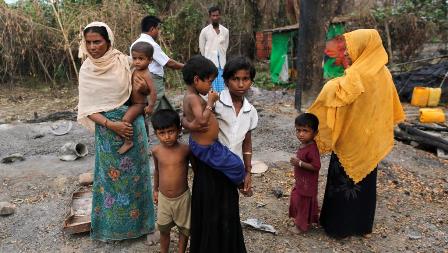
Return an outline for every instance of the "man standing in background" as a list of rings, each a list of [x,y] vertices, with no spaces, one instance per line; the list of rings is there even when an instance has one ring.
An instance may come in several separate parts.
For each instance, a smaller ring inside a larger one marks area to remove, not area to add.
[[[164,68],[165,66],[172,69],[183,69],[184,64],[178,62],[168,57],[162,50],[160,46],[156,41],[158,37],[160,32],[160,28],[161,20],[154,16],[147,16],[142,19],[141,24],[141,28],[142,32],[139,38],[131,45],[131,49],[134,44],[138,42],[146,42],[152,45],[154,49],[153,58],[152,62],[148,67],[153,79],[154,85],[156,89],[157,93],[157,98],[156,103],[154,106],[154,112],[155,112],[161,109],[174,109],[167,99],[165,95],[164,74]]]
[[[228,48],[229,40],[229,30],[225,27],[220,24],[220,19],[221,13],[219,7],[215,6],[208,9],[210,24],[202,29],[199,38],[199,46],[201,54],[212,61],[218,69],[218,75],[213,83],[213,91],[221,92],[225,88],[224,81],[222,77],[222,73],[226,62],[226,53]]]
[[[178,62],[168,57],[163,51],[160,46],[156,41],[159,37],[161,20],[154,16],[145,16],[141,22],[141,30],[142,32],[140,36],[131,46],[129,52],[132,52],[132,46],[138,42],[146,42],[152,45],[154,50],[152,60],[148,67],[149,71],[151,74],[155,88],[157,93],[157,97],[153,112],[154,113],[159,110],[164,109],[174,109],[165,95],[165,87],[164,68],[165,66],[169,68],[178,70],[183,68],[184,64]],[[151,129],[149,126],[150,124],[150,115],[145,115],[145,126],[149,138]]]

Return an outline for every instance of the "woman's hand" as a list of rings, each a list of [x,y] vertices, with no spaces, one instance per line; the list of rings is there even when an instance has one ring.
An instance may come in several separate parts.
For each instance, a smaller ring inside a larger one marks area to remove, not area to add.
[[[126,122],[118,121],[108,121],[107,127],[113,131],[118,135],[123,138],[131,138],[133,134],[133,131],[132,124]]]
[[[152,114],[154,109],[153,106],[149,106],[149,105],[145,107],[144,110],[145,115],[150,115]]]
[[[134,87],[137,91],[137,92],[142,94],[146,96],[147,95],[149,94],[148,88],[146,82],[144,78],[138,75],[134,75],[133,80],[133,89]]]
[[[153,200],[155,204],[158,204],[158,191],[153,191]]]

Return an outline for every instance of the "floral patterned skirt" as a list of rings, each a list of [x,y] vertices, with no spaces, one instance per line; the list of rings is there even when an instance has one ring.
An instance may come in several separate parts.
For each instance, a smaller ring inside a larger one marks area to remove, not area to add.
[[[136,238],[149,233],[153,231],[155,227],[150,168],[148,153],[148,140],[145,129],[143,116],[139,116],[133,123],[133,148],[121,156],[117,151],[123,143],[123,139],[109,129],[97,124],[95,134],[95,164],[93,190],[93,198],[91,220],[91,238],[103,241]],[[128,107],[122,106],[114,110],[102,114],[110,120],[120,121]]]

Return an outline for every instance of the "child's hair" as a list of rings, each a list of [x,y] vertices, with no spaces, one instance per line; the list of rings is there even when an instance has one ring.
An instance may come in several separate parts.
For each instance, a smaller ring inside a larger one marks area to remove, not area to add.
[[[212,12],[219,11],[221,14],[220,8],[217,6],[213,6],[209,8],[208,11],[208,12],[210,16]]]
[[[194,77],[197,76],[202,80],[204,80],[208,77],[213,76],[217,76],[218,72],[218,70],[212,61],[200,55],[195,55],[187,61],[182,70],[183,78],[186,84],[191,86],[194,82]]]
[[[304,113],[296,117],[295,122],[295,126],[304,126],[309,127],[315,132],[318,130],[319,122],[318,118],[313,114],[311,113]]]
[[[169,109],[161,109],[154,113],[155,114],[151,116],[151,122],[153,127],[155,131],[165,129],[174,126],[178,129],[182,128],[181,127],[180,122],[180,118],[177,112],[173,110]]]
[[[84,29],[83,33],[84,37],[85,37],[87,33],[97,33],[101,35],[106,41],[106,42],[110,44],[111,42],[106,28],[101,26],[92,26],[85,29]]]
[[[224,67],[223,73],[223,77],[224,81],[228,81],[237,71],[241,70],[245,70],[249,71],[251,80],[253,81],[255,77],[256,71],[253,65],[250,61],[250,60],[243,56],[239,56],[234,58],[233,58],[228,61],[227,62]]]
[[[133,51],[143,53],[150,59],[152,59],[154,50],[153,46],[149,43],[145,42],[136,42],[132,47],[131,52]]]
[[[149,31],[152,27],[156,27],[161,23],[162,23],[160,19],[158,17],[154,16],[147,16],[143,18],[141,22],[141,29],[142,33],[144,33],[149,32]]]

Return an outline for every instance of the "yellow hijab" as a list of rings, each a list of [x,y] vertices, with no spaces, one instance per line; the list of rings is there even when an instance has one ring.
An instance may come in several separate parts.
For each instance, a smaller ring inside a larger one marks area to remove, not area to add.
[[[404,113],[390,73],[385,65],[388,61],[388,57],[381,40],[379,33],[373,29],[359,29],[344,35],[348,52],[353,64],[345,70],[344,76],[330,80],[324,86],[313,105],[309,108],[309,112],[314,114],[318,117],[320,122],[318,135],[316,141],[322,154],[333,151],[338,157],[348,176],[356,183],[365,178],[392,149],[394,142],[394,125],[398,122],[404,120]]]

